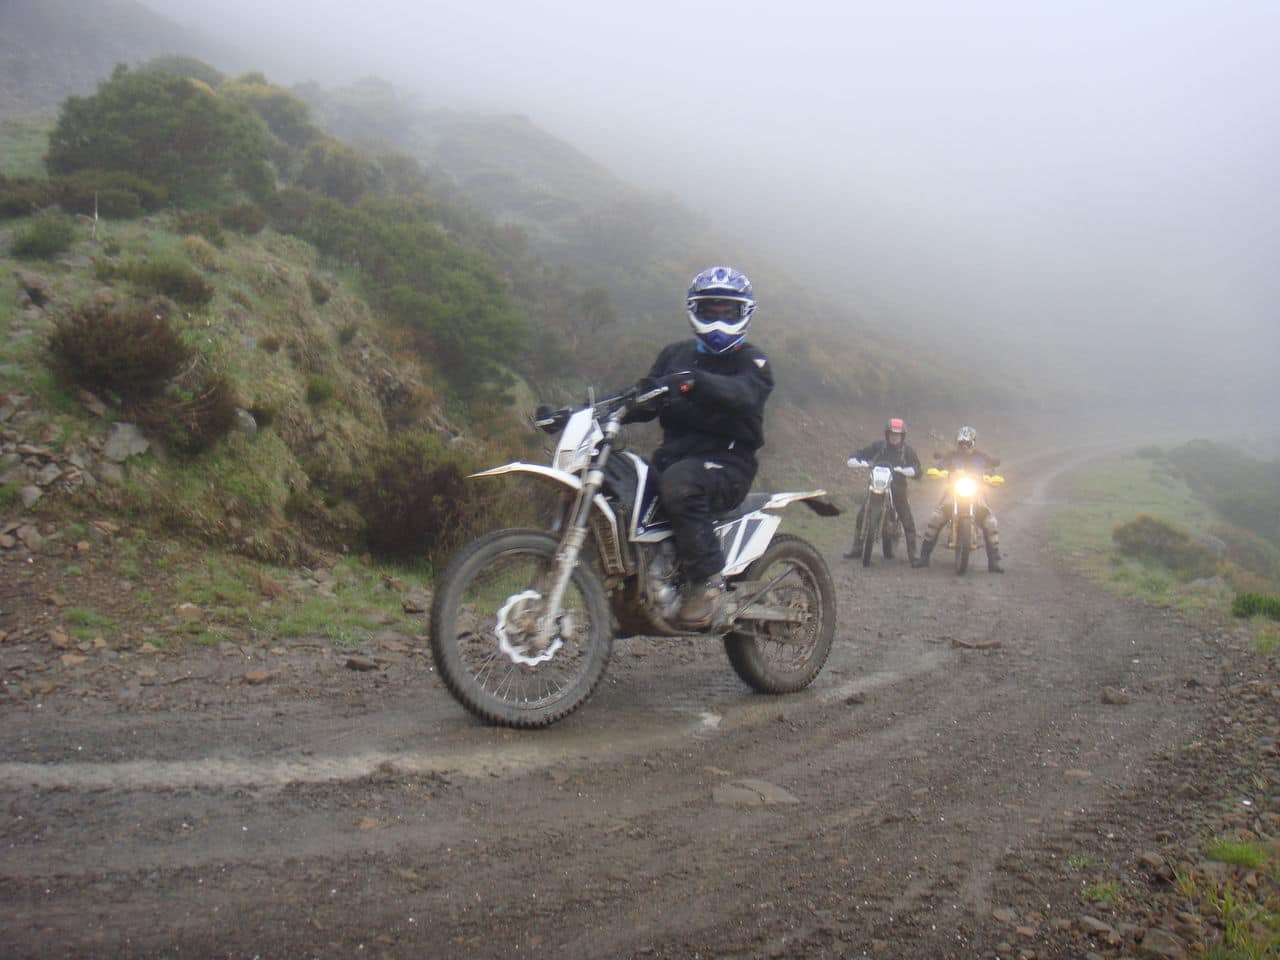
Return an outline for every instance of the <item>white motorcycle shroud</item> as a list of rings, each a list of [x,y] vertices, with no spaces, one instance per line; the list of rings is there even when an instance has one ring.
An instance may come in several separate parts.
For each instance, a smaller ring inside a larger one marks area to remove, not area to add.
[[[781,516],[764,511],[778,511],[795,502],[825,497],[825,489],[804,492],[752,493],[724,520],[716,521],[715,530],[725,557],[724,576],[731,577],[740,574],[764,553],[781,523]],[[626,539],[638,543],[655,543],[671,538],[674,534],[669,521],[660,515],[657,495],[648,485],[649,463],[629,450],[617,454],[631,460],[637,475],[637,497],[627,520]],[[610,573],[630,573],[629,564],[619,548],[619,522],[616,512],[602,493],[596,493],[593,502],[593,526],[606,570]],[[514,462],[469,475],[475,478],[497,476],[512,473],[527,473],[558,484],[575,493],[582,489],[582,481],[575,473],[537,464]],[[575,449],[589,452],[595,445],[594,438],[587,435]],[[557,459],[563,461],[567,445],[562,441]]]

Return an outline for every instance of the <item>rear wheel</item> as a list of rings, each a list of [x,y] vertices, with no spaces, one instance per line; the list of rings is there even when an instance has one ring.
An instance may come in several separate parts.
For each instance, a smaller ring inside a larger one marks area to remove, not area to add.
[[[964,574],[968,565],[972,542],[971,519],[967,513],[957,513],[954,523],[955,551],[955,569],[957,574]]]
[[[762,585],[779,579],[759,601],[764,606],[790,614],[789,620],[751,620],[749,609],[724,639],[727,656],[737,675],[756,691],[764,693],[790,693],[803,689],[818,675],[830,653],[836,621],[835,589],[826,562],[815,548],[799,537],[780,534],[759,559],[747,569],[744,578]]]
[[[436,667],[449,692],[474,714],[487,722],[516,727],[540,727],[562,719],[585,702],[600,681],[611,653],[612,639],[609,610],[602,585],[588,564],[578,564],[570,577],[556,622],[544,644],[539,636],[539,626],[555,568],[556,538],[540,530],[500,530],[470,543],[453,560],[437,584],[431,612],[431,647]]]

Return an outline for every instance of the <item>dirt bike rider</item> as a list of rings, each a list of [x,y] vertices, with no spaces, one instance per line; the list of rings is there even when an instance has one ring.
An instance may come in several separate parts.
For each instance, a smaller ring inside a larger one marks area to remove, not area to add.
[[[937,458],[939,468],[950,471],[959,470],[981,476],[1000,464],[1000,460],[975,448],[977,433],[973,426],[961,426],[957,434],[955,449]],[[997,520],[987,503],[980,485],[975,504],[975,517],[982,530],[988,561],[988,571],[995,573],[1004,573],[999,554]],[[931,552],[942,529],[949,520],[953,511],[949,487],[938,503],[929,519],[918,559],[912,563],[913,567],[928,567]]]
[[[896,468],[892,480],[892,494],[894,506],[903,526],[908,557],[914,564],[917,556],[916,530],[908,499],[907,479],[912,477],[919,481],[923,473],[920,461],[914,449],[906,443],[905,425],[902,418],[889,418],[885,428],[883,441],[877,441],[854,452],[847,461],[850,466],[859,465],[854,461],[861,461],[872,466],[882,464]],[[863,546],[859,538],[867,503],[865,498],[856,516],[854,541],[850,551],[844,554],[845,559],[861,557]]]
[[[750,280],[738,270],[727,266],[713,266],[697,274],[688,289],[686,304],[695,339],[671,343],[660,351],[647,376],[652,382],[672,387],[660,408],[632,411],[627,421],[659,420],[664,438],[650,460],[657,480],[660,500],[674,531],[676,548],[685,582],[676,621],[680,627],[699,628],[711,625],[724,590],[723,556],[712,518],[731,510],[745,499],[757,471],[756,452],[763,444],[764,405],[775,384],[766,356],[744,339],[756,305]]]

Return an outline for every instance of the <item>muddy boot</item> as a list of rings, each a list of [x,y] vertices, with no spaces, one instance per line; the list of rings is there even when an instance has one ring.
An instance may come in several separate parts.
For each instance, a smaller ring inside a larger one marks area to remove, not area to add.
[[[685,629],[700,629],[710,626],[719,608],[720,601],[724,591],[724,580],[719,574],[705,581],[693,583],[686,587],[682,601],[675,617],[677,625]]]
[[[905,543],[908,559],[913,567],[917,564],[917,543],[915,533],[905,535]]]
[[[986,548],[988,563],[988,571],[994,573],[1003,573],[1004,570],[1000,563],[1000,554],[997,546],[988,542]]]
[[[842,556],[846,559],[855,559],[861,557],[862,551],[862,545],[859,541],[855,540],[849,551],[845,552]]]
[[[913,568],[927,567],[929,564],[930,556],[934,546],[934,542],[926,537],[920,544],[920,552],[918,558],[913,559],[911,564]]]

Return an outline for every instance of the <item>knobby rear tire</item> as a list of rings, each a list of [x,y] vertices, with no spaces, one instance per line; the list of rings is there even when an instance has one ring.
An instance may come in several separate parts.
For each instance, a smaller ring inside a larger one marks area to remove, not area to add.
[[[598,577],[586,563],[579,563],[571,577],[564,604],[574,625],[574,636],[562,638],[564,646],[547,662],[534,665],[517,664],[499,649],[495,613],[509,598],[524,591],[545,589],[559,540],[544,531],[511,529],[496,531],[471,542],[455,556],[436,585],[430,617],[430,642],[436,669],[449,691],[464,707],[485,722],[519,728],[543,727],[564,718],[585,703],[601,680],[612,651],[611,619],[607,599]],[[573,617],[586,619],[579,627]],[[516,564],[527,564],[527,572]]]
[[[729,661],[738,676],[757,692],[773,694],[793,693],[805,688],[817,677],[830,654],[836,623],[836,593],[827,564],[820,553],[806,541],[796,536],[783,534],[777,536],[762,556],[749,567],[743,578],[757,582],[766,582],[779,575],[783,564],[792,567],[792,573],[765,596],[762,602],[801,610],[808,615],[801,624],[743,620],[737,629],[726,636],[724,642]]]

